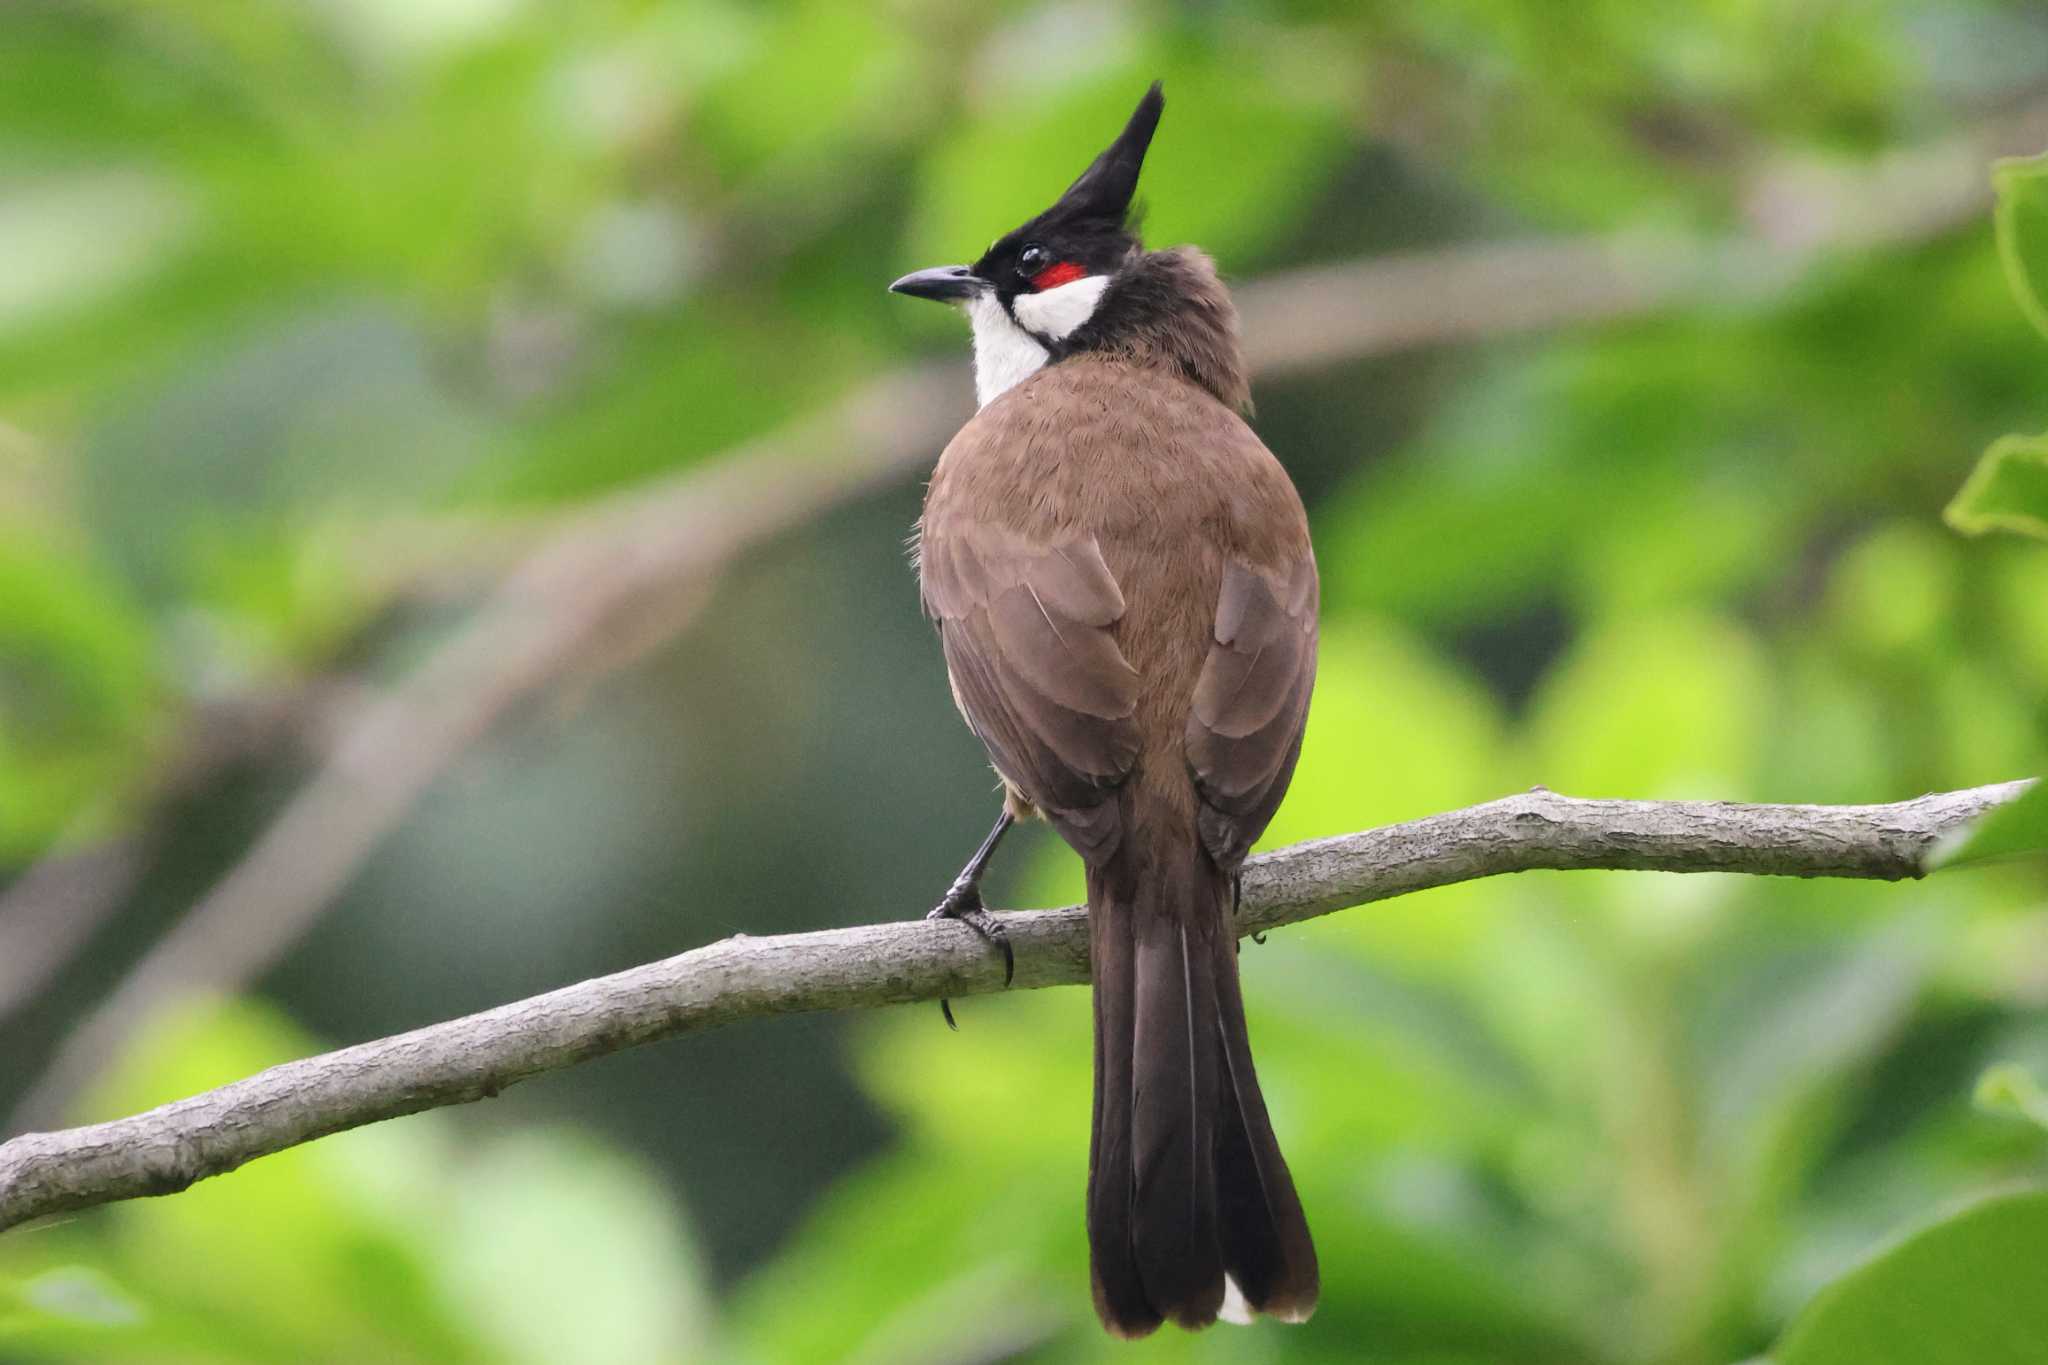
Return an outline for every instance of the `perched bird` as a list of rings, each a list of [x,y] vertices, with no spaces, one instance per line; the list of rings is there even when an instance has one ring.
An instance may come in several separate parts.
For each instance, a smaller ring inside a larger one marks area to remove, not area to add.
[[[938,627],[955,700],[1006,788],[1001,817],[933,914],[963,918],[1009,953],[999,922],[980,904],[979,877],[1011,821],[1042,815],[1085,861],[1094,984],[1094,1104],[1087,1214],[1095,1308],[1111,1333],[1136,1338],[1168,1319],[1190,1329],[1253,1311],[1299,1322],[1315,1307],[1320,1282],[1313,1243],[1253,1070],[1237,966],[1236,899],[1242,862],[1283,798],[1299,752],[1316,666],[1318,583],[1303,506],[1287,474],[1242,418],[1249,400],[1233,306],[1208,256],[1190,247],[1147,252],[1130,222],[1130,203],[1164,103],[1155,82],[1116,139],[1050,208],[998,240],[974,265],[923,270],[893,282],[894,292],[959,305],[972,323],[979,411],[944,450],[930,484],[917,541],[922,602]]]

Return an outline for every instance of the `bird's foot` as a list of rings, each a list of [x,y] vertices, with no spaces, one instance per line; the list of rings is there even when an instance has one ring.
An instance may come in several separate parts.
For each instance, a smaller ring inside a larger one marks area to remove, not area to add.
[[[938,904],[927,914],[926,919],[956,919],[967,925],[1002,953],[1005,967],[1004,985],[1009,987],[1014,977],[1014,953],[1007,931],[995,914],[987,909],[982,901],[978,883],[971,881],[956,881]]]
[[[1011,986],[1014,976],[1014,953],[1007,931],[996,916],[983,905],[977,880],[962,879],[955,881],[939,902],[927,915],[927,919],[952,919],[960,921],[1001,952],[1005,965],[1004,987]],[[943,1016],[949,1028],[958,1029],[948,999],[942,998],[940,1002]]]

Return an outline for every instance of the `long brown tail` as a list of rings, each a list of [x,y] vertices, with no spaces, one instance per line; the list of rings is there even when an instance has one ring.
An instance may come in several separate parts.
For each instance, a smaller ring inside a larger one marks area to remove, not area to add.
[[[1088,875],[1095,1014],[1095,1084],[1088,1209],[1094,1299],[1106,1328],[1123,1337],[1143,1336],[1169,1318],[1189,1329],[1209,1325],[1224,1304],[1226,1274],[1251,1310],[1298,1322],[1314,1309],[1320,1284],[1315,1252],[1298,1197],[1273,1132],[1253,1068],[1238,978],[1236,938],[1230,922],[1231,879],[1214,864],[1190,830],[1182,841],[1153,830],[1148,848],[1127,848]]]

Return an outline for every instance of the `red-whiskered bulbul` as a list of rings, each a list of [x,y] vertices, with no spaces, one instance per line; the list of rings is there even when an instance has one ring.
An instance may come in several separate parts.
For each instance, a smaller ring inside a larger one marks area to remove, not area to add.
[[[1146,252],[1129,222],[1131,198],[1164,102],[1155,82],[1118,137],[1049,209],[998,240],[975,265],[924,270],[895,281],[893,291],[961,306],[972,323],[979,411],[944,450],[930,484],[917,541],[922,602],[938,627],[955,700],[1003,782],[1004,812],[934,914],[963,918],[1010,952],[978,892],[980,873],[1012,820],[1042,815],[1085,861],[1094,984],[1094,1108],[1087,1210],[1095,1307],[1110,1332],[1135,1338],[1170,1319],[1189,1329],[1250,1310],[1297,1322],[1313,1311],[1320,1281],[1311,1237],[1254,1074],[1237,969],[1236,896],[1242,863],[1283,797],[1299,752],[1316,666],[1318,583],[1304,511],[1290,478],[1241,417],[1249,401],[1233,306],[1208,257],[1193,248]]]

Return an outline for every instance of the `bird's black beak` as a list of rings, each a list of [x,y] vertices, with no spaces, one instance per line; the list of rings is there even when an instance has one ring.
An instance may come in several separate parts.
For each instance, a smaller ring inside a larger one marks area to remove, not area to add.
[[[989,284],[966,266],[947,266],[921,270],[898,279],[889,286],[891,292],[940,302],[957,303],[976,297],[990,289]]]

